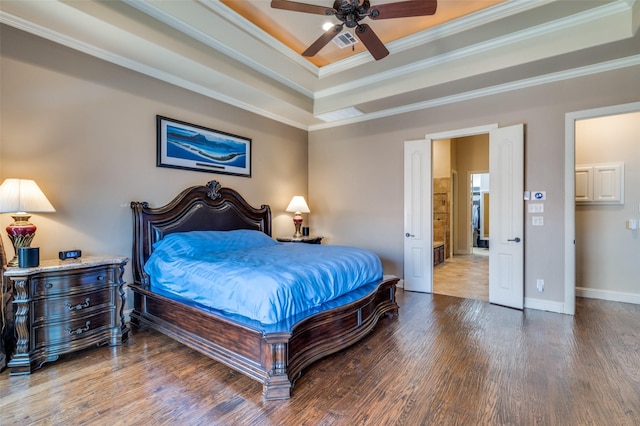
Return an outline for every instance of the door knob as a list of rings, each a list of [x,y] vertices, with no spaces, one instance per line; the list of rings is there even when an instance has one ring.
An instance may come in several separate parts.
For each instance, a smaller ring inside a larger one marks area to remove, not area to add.
[[[407,238],[410,237],[414,237],[416,236],[407,232],[405,235]]]
[[[509,239],[506,241],[512,241],[518,243],[522,240],[518,237],[517,237],[513,239]]]

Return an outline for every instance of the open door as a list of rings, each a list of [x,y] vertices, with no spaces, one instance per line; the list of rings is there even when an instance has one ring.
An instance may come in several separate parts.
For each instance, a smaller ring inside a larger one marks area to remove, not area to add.
[[[404,254],[404,288],[409,291],[432,292],[432,271],[433,259],[432,226],[432,199],[431,140],[405,141],[404,154]]]
[[[489,302],[518,309],[523,309],[524,299],[524,273],[523,211],[524,205],[523,197],[524,133],[524,126],[520,124],[514,126],[490,130],[490,209],[489,276]]]

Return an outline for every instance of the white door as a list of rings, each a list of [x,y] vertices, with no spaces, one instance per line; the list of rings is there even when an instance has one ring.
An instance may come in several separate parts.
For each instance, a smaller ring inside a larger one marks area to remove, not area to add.
[[[489,302],[519,309],[523,309],[524,278],[523,274],[524,254],[523,229],[523,171],[524,149],[524,125],[520,125],[490,130],[490,168],[491,178],[490,182],[489,223]]]
[[[432,292],[432,280],[433,248],[431,232],[432,218],[431,140],[405,141],[404,154],[404,254],[404,288],[409,291]]]

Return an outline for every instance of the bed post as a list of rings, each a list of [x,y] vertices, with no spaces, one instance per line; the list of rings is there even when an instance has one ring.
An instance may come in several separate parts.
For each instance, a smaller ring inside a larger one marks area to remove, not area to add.
[[[265,336],[266,345],[270,353],[266,353],[267,361],[267,371],[269,375],[263,386],[263,393],[265,400],[273,400],[286,399],[290,398],[290,394],[293,384],[289,378],[288,373],[288,343],[291,337],[291,333],[274,333]]]

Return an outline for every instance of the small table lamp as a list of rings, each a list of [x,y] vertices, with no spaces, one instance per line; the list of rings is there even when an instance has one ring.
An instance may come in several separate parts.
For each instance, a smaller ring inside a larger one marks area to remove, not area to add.
[[[293,238],[302,238],[301,227],[303,220],[301,213],[310,213],[309,208],[303,196],[294,196],[289,204],[286,209],[287,212],[294,212],[295,214],[293,220],[295,228],[295,232]]]
[[[55,212],[55,209],[38,186],[35,181],[31,180],[8,178],[0,186],[0,213],[10,213],[14,220],[13,223],[7,226],[6,230],[14,247],[15,254],[12,260],[8,262],[8,266],[18,266],[18,249],[24,247],[29,247],[35,235],[36,226],[29,222],[30,214],[26,213]]]

